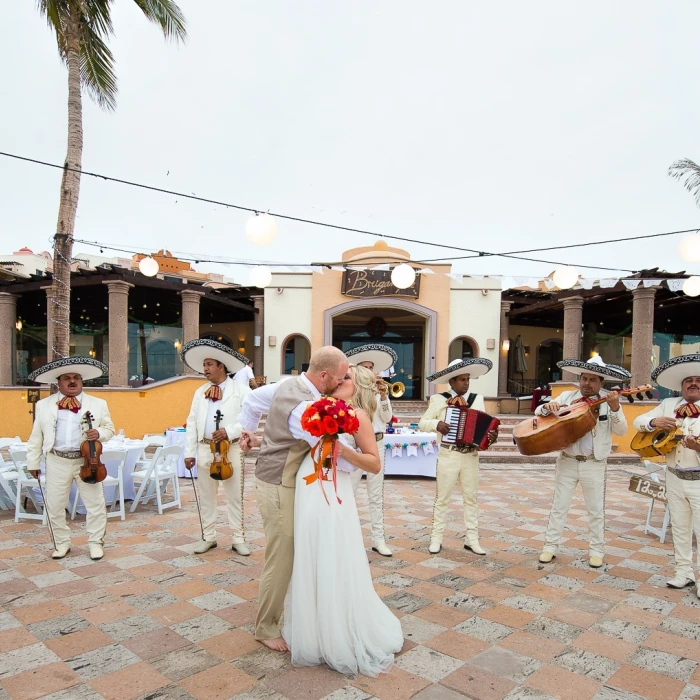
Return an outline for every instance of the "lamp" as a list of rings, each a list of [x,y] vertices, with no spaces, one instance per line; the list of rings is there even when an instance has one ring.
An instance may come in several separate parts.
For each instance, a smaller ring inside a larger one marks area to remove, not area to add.
[[[250,269],[249,277],[252,285],[261,288],[268,286],[272,280],[272,274],[269,268],[264,266],[255,266]]]
[[[685,295],[691,297],[695,297],[700,295],[700,277],[696,276],[691,276],[684,281],[682,289]]]
[[[556,269],[552,276],[552,280],[559,289],[568,289],[573,287],[578,281],[578,272],[575,267],[567,266],[563,266],[557,269]]]
[[[510,340],[506,338],[502,341],[502,345],[501,345],[503,353],[504,352],[508,352],[510,348]]]
[[[138,266],[141,273],[148,277],[153,277],[158,273],[159,269],[159,263],[153,258],[149,256],[141,259]]]
[[[21,319],[18,319],[15,325],[16,325],[16,327],[17,331],[21,331],[23,327],[23,323]]]
[[[693,233],[683,237],[680,242],[678,248],[681,257],[684,261],[691,262],[696,262],[700,261],[700,235]]]
[[[263,246],[270,245],[276,238],[278,231],[278,227],[274,218],[268,214],[258,214],[257,212],[247,220],[245,227],[245,233],[248,239],[256,245]]]
[[[392,270],[391,277],[391,281],[394,286],[399,289],[405,289],[411,287],[415,281],[416,273],[414,268],[409,265],[402,263],[397,266]]]
[[[176,350],[179,352],[182,346],[182,344],[179,338],[175,340],[173,344]]]

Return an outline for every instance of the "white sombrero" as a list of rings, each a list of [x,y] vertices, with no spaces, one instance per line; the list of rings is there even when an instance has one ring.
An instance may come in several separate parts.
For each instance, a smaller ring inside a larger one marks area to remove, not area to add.
[[[688,354],[673,358],[659,365],[652,373],[652,380],[657,384],[668,389],[675,391],[681,391],[682,383],[685,378],[692,376],[700,376],[700,354]]]
[[[447,368],[437,372],[427,377],[428,382],[434,382],[439,379],[441,383],[446,383],[452,378],[465,374],[469,374],[471,378],[476,378],[489,372],[493,366],[490,360],[483,358],[469,358],[465,359],[457,359],[450,362]]]
[[[70,374],[75,373],[80,374],[81,378],[86,381],[100,377],[108,373],[108,367],[103,363],[91,357],[69,357],[53,361],[41,367],[29,374],[28,379],[41,384],[56,383],[59,377],[64,374]]]
[[[622,381],[631,378],[631,374],[626,370],[616,365],[606,365],[598,354],[587,361],[572,359],[568,359],[557,362],[558,367],[578,376],[584,373],[595,375],[609,381]]]
[[[188,342],[181,348],[181,359],[186,365],[198,373],[203,374],[203,364],[206,359],[213,359],[220,362],[226,366],[227,372],[234,373],[246,366],[250,362],[247,358],[234,350],[218,342],[208,339],[197,339]]]
[[[398,362],[398,357],[395,351],[391,347],[381,344],[365,344],[351,349],[345,352],[346,357],[354,364],[358,365],[362,362],[372,362],[374,367],[374,372],[381,372],[389,369]]]

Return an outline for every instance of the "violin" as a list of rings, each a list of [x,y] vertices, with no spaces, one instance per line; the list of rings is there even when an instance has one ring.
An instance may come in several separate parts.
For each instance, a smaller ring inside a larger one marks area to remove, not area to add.
[[[84,462],[80,470],[80,477],[82,481],[89,484],[93,484],[101,482],[107,477],[107,470],[105,466],[101,461],[100,456],[102,453],[102,443],[98,440],[86,440],[81,443],[80,449]],[[84,415],[83,420],[87,425],[89,430],[93,429],[92,425],[93,417],[88,410]]]
[[[233,468],[228,458],[228,453],[230,448],[230,444],[228,440],[223,440],[219,442],[212,441],[210,445],[213,456],[213,460],[210,469],[210,477],[216,480],[225,480],[231,478],[233,474]],[[217,410],[215,416],[215,424],[217,432],[219,430],[221,421],[224,417],[220,410]]]

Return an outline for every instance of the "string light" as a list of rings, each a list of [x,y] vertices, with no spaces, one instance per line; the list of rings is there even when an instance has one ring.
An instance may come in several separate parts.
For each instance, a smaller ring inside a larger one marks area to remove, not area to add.
[[[148,277],[154,277],[158,273],[159,269],[159,263],[152,257],[148,256],[143,258],[139,261],[139,269],[141,273]]]
[[[570,289],[578,282],[578,271],[574,268],[570,266],[564,266],[559,268],[553,273],[552,280],[559,289]]]
[[[405,289],[409,288],[415,283],[416,273],[414,268],[408,264],[402,263],[394,268],[391,273],[391,281],[394,286],[399,289]]]
[[[268,214],[258,214],[257,212],[247,220],[245,227],[245,233],[248,239],[256,245],[263,246],[270,245],[276,239],[278,231],[278,227],[276,222],[273,217]]]
[[[692,297],[700,296],[700,277],[696,276],[691,276],[684,281],[682,289],[685,295]]]

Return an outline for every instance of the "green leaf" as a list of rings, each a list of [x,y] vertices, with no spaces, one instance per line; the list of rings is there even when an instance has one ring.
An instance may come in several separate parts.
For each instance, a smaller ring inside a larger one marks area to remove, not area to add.
[[[163,32],[166,39],[173,39],[176,41],[184,41],[187,35],[185,18],[177,3],[172,0],[134,0],[135,3],[149,20],[159,25]]]
[[[81,82],[90,96],[99,106],[108,111],[116,110],[117,80],[114,68],[114,59],[111,51],[98,33],[84,29],[81,42]]]

